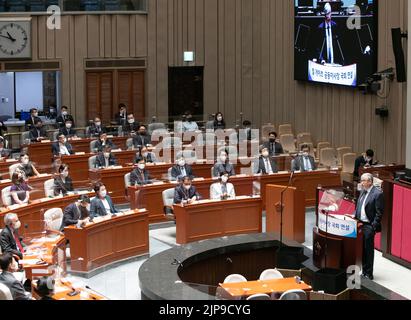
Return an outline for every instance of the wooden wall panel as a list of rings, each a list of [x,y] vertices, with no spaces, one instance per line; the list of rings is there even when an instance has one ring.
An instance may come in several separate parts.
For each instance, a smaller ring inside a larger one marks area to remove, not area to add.
[[[351,145],[357,153],[370,147],[374,148],[380,160],[390,162],[405,162],[405,120],[406,86],[393,82],[389,98],[364,96],[358,91],[347,88],[321,86],[293,81],[293,41],[294,37],[293,0],[149,0],[149,15],[120,15],[62,16],[62,29],[57,31],[46,31],[46,17],[33,15],[33,60],[60,59],[62,67],[62,103],[70,106],[81,124],[85,121],[85,82],[84,59],[103,58],[146,57],[145,91],[146,111],[147,118],[157,114],[160,120],[166,120],[168,112],[168,66],[183,66],[183,50],[195,50],[196,66],[204,66],[204,107],[205,117],[220,110],[224,112],[228,125],[233,125],[241,112],[257,126],[270,122],[277,126],[282,123],[291,123],[297,132],[312,132],[315,141],[330,141],[334,146]],[[408,5],[406,0],[380,0],[379,21],[379,70],[394,66],[390,29],[397,26],[406,31],[408,24]],[[389,106],[390,118],[383,120],[374,115],[375,106]]]

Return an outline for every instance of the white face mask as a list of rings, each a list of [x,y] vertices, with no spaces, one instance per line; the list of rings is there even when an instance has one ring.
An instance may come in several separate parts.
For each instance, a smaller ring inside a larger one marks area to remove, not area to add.
[[[306,157],[310,156],[309,155],[309,153],[307,152],[303,152],[303,156]]]
[[[106,153],[108,152],[104,153],[104,157],[107,158],[111,157],[110,156],[110,153]]]
[[[17,221],[14,225],[14,227],[13,225],[14,230],[18,230],[21,226],[21,222],[19,221]]]
[[[191,185],[184,185],[184,187],[187,191],[188,190],[191,188]]]
[[[65,116],[69,113],[67,111],[63,111],[62,114],[64,116]]]
[[[34,113],[33,112],[33,117],[38,117],[38,112]]]
[[[223,162],[226,162],[227,158],[227,156],[220,156],[220,160]]]
[[[66,178],[68,177],[69,173],[68,171],[63,171],[62,174],[63,177]]]
[[[100,196],[104,198],[107,196],[107,192],[105,189],[104,191],[100,191]]]
[[[141,170],[144,170],[145,168],[145,164],[138,164],[138,168]]]
[[[263,157],[268,157],[269,156],[269,152],[268,151],[264,151],[262,154]]]
[[[97,126],[101,126],[101,122],[96,122],[95,125]]]
[[[229,179],[229,177],[225,176],[223,176],[222,175],[221,180],[223,183],[227,183]]]
[[[181,160],[178,162],[179,166],[183,167],[184,165],[185,167],[186,162],[185,164],[185,160]]]
[[[70,129],[72,126],[72,124],[71,123],[67,123],[66,126],[66,128]]]
[[[23,158],[22,163],[25,165],[29,164],[29,159],[24,159]]]
[[[135,120],[134,119],[130,119],[129,118],[128,123],[131,124],[135,123]]]

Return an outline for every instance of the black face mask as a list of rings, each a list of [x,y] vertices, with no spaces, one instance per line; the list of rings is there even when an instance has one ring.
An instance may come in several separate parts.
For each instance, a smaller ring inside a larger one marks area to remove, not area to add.
[[[274,143],[276,140],[276,138],[271,138],[268,140],[272,143]]]
[[[146,134],[146,132],[145,131],[142,131],[141,130],[140,135],[145,136]]]

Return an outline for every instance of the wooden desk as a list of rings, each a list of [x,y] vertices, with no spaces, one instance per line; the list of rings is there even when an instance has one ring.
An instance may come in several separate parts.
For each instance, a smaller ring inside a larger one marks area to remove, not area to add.
[[[129,214],[119,215],[116,217],[89,224],[81,229],[71,226],[64,229],[65,236],[70,242],[71,262],[71,270],[76,273],[85,274],[118,261],[125,259],[142,255],[148,254],[149,250],[148,213],[146,210],[133,210]]]
[[[128,194],[130,198],[130,204],[132,209],[139,208],[145,208],[150,212],[149,219],[151,223],[166,221],[165,219],[163,207],[162,192],[168,189],[176,187],[176,183],[161,183],[159,184],[155,184],[143,186],[132,186],[128,188]],[[248,196],[253,194],[252,183],[255,177],[249,176],[230,177],[230,183],[233,183],[237,196]],[[193,181],[193,184],[197,189],[203,199],[210,199],[210,185],[218,181],[211,179],[197,180]]]
[[[39,238],[34,237],[26,238],[22,241],[28,245],[21,264],[25,271],[27,279],[32,280],[39,277],[52,275],[55,271],[55,266],[60,262],[64,262],[59,265],[64,272],[66,266],[65,262],[66,258],[65,254],[66,244],[66,240],[64,236],[57,232],[49,231],[45,238],[42,234]],[[35,263],[34,259],[39,262],[43,261],[45,263],[39,264]],[[45,250],[40,252],[40,250]]]
[[[74,296],[70,296],[69,293],[73,292],[72,288],[73,288],[72,284],[68,281],[65,281],[62,279],[55,281],[54,288],[54,293],[51,294],[51,300],[85,300],[89,301],[96,300],[106,300],[108,299],[94,291],[85,288],[75,288],[78,294]],[[38,294],[36,284],[32,284],[32,297],[37,300],[41,299],[40,295]]]
[[[8,159],[10,160],[6,160],[0,161],[0,176],[3,176],[3,179],[7,179],[10,178],[9,172],[9,168],[11,165],[19,163],[17,162],[19,161],[12,159]]]
[[[90,142],[96,140],[96,138],[84,138],[82,139],[69,139],[69,143],[72,145],[74,152],[81,152],[90,153]],[[129,137],[123,136],[125,137],[113,137],[109,138],[114,144],[118,149],[126,150],[127,149],[126,144],[126,142]]]
[[[289,290],[297,290],[312,291],[312,287],[301,281],[301,283],[297,283],[296,278],[292,277],[293,278],[287,278],[268,280],[261,281],[261,280],[245,282],[237,283],[224,283],[219,285],[224,290],[227,295],[233,299],[238,298],[245,298],[255,294],[266,294],[270,295],[273,293],[279,293],[281,294]]]
[[[18,206],[12,209],[8,208],[0,208],[0,228],[4,228],[4,220],[3,222],[4,215],[10,212],[16,213],[18,215],[22,225],[22,229],[20,230],[22,236],[25,237],[29,236],[34,233],[43,232],[45,228],[43,215],[46,210],[53,208],[59,208],[63,209],[70,204],[76,201],[79,197],[79,195],[66,195],[68,196],[61,197],[61,196],[53,198],[45,198],[33,201],[29,204]],[[85,193],[90,196],[95,194],[93,193]]]
[[[393,179],[394,177],[395,172],[400,171],[402,171],[406,169],[406,165],[385,165],[381,166],[375,166],[367,168],[363,167],[359,168],[359,176],[361,177],[362,174],[366,173],[370,173],[381,179]],[[386,175],[392,175],[391,177]]]
[[[261,198],[240,197],[234,200],[218,201],[201,201],[194,204],[182,206],[183,205],[174,205],[174,211],[176,218],[176,239],[178,244],[185,244],[202,240],[226,236],[230,236],[239,234],[262,233],[262,217]]]

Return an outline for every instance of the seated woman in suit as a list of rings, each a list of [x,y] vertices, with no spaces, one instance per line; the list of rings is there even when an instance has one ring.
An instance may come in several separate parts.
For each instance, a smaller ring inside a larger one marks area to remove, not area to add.
[[[230,175],[228,176],[232,176],[236,175],[234,165],[230,163],[228,159],[228,155],[227,151],[221,151],[217,163],[214,165],[213,170],[213,177],[219,177],[222,172],[226,172]]]
[[[20,164],[18,168],[20,171],[24,172],[24,178],[26,179],[30,177],[38,176],[40,175],[39,173],[34,166],[30,161],[29,156],[28,154],[21,154],[20,157]]]
[[[158,161],[154,153],[149,151],[147,147],[142,147],[136,154],[135,162],[136,164],[138,163],[137,160],[142,157],[143,158],[145,159],[146,163],[157,163]]]
[[[174,204],[190,204],[196,201],[200,200],[200,194],[199,194],[194,186],[192,186],[192,180],[189,176],[185,176],[182,180],[182,183],[175,188],[174,200]]]
[[[74,190],[73,185],[72,179],[69,175],[69,166],[65,164],[61,164],[58,170],[58,174],[54,179],[54,195],[57,196],[61,194],[65,196],[68,192],[72,192]]]
[[[178,180],[179,176],[180,178],[188,176],[193,180],[194,176],[193,171],[191,166],[186,164],[186,160],[185,160],[184,156],[180,155],[177,159],[177,163],[174,167],[173,165],[171,172],[171,177],[173,181]]]
[[[115,166],[117,165],[117,161],[113,154],[111,152],[111,148],[107,145],[106,145],[101,153],[100,151],[96,158],[96,162],[95,164],[97,168],[106,168],[111,166]]]
[[[210,186],[210,199],[215,200],[222,200],[231,199],[236,197],[235,192],[235,190],[233,184],[228,182],[229,180],[229,173],[227,172],[220,172],[219,182],[215,183]]]
[[[21,171],[17,171],[13,173],[12,178],[12,185],[10,191],[12,204],[25,204],[29,202],[30,196],[30,188],[27,183],[26,183],[23,175]]]
[[[96,217],[106,216],[108,215],[115,216],[119,212],[115,207],[111,198],[107,193],[107,190],[104,184],[100,183],[97,183],[94,188],[95,194],[96,192],[96,197],[91,201],[90,212],[90,218],[92,219]]]
[[[141,158],[137,159],[137,168],[136,168],[131,172],[130,177],[130,183],[132,186],[137,185],[143,185],[150,184],[152,183],[152,179],[149,172],[146,169],[146,163],[145,159],[141,157]]]

